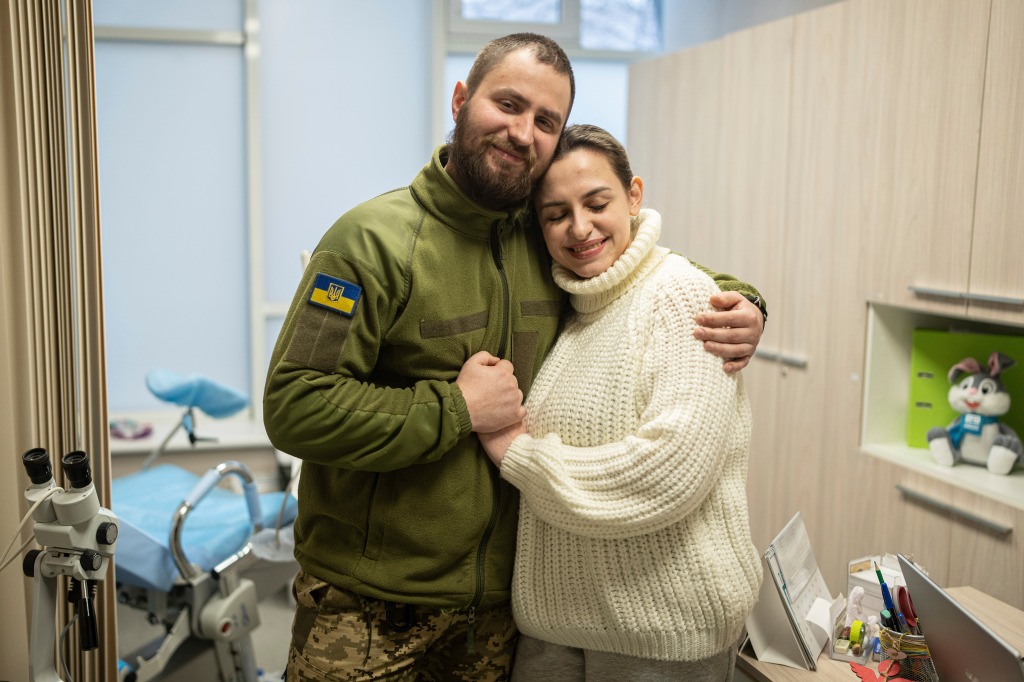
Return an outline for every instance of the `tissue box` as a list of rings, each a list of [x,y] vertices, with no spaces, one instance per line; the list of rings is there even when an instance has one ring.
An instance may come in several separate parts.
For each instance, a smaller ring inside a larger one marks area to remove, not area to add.
[[[874,568],[873,563],[878,566],[889,589],[892,598],[892,591],[896,586],[905,584],[899,565],[897,557],[891,554],[885,554],[858,558],[849,563],[847,590],[847,596],[856,585],[862,587],[864,591],[864,597],[861,603],[865,613],[865,617],[872,615],[878,615],[885,607],[878,578]]]

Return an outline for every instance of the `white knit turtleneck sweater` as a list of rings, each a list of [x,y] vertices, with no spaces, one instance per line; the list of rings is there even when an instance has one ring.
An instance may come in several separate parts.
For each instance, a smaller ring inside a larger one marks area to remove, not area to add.
[[[745,487],[751,417],[741,376],[724,373],[721,359],[707,353],[692,335],[695,315],[710,310],[709,297],[718,290],[713,281],[683,258],[656,245],[662,220],[655,211],[645,209],[634,241],[607,272],[585,281],[555,264],[555,282],[569,293],[575,311],[536,379],[526,404],[528,433],[515,439],[505,455],[500,474],[522,492],[512,604],[519,630],[533,637],[565,645],[662,660],[697,660],[710,657],[736,643],[757,595],[762,575],[759,558],[750,538]]]

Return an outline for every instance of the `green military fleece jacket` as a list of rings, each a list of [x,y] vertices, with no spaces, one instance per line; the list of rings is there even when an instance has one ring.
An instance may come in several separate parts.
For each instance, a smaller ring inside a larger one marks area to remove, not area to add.
[[[552,279],[550,258],[525,203],[508,211],[486,210],[463,194],[445,171],[446,148],[441,146],[409,186],[383,194],[348,211],[325,233],[304,273],[273,352],[264,395],[264,424],[274,446],[303,460],[295,535],[297,561],[306,572],[361,595],[398,602],[457,609],[494,605],[509,600],[517,524],[518,496],[490,463],[472,430],[467,407],[455,380],[466,359],[482,349],[513,362],[520,387],[525,394],[555,339],[565,301]],[[721,287],[757,296],[755,289],[726,276],[715,276]]]

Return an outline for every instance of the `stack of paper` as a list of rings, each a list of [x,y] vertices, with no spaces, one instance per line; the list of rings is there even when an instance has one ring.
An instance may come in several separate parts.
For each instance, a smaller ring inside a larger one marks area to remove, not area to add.
[[[758,601],[747,620],[748,637],[759,660],[812,670],[816,670],[816,659],[828,641],[832,624],[845,603],[843,596],[833,599],[818,568],[806,529],[798,511],[774,540],[763,555],[765,575]]]

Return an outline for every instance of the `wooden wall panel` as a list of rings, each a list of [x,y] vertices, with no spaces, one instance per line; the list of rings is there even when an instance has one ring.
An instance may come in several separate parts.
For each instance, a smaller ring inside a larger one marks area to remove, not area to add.
[[[787,147],[790,122],[790,82],[792,67],[793,21],[792,17],[726,36],[722,41],[721,112],[715,124],[719,129],[715,186],[707,192],[714,199],[709,236],[717,245],[715,252],[722,258],[720,267],[757,286],[768,302],[769,318],[760,348],[779,351],[783,318],[790,313],[783,294],[785,229],[784,216]],[[780,368],[777,362],[755,358],[744,372],[754,417],[748,484],[752,531],[755,543],[762,551],[802,504],[800,498],[792,496],[790,454],[778,448],[778,432],[785,427],[784,406],[778,400]]]
[[[977,193],[971,254],[970,289],[972,293],[1001,296],[1024,301],[1024,67],[1024,4],[1018,0],[993,0],[982,120]],[[971,315],[1024,324],[1024,304],[1001,305],[970,304]]]
[[[857,69],[872,81],[864,112],[870,123],[864,130],[862,154],[870,155],[873,169],[860,193],[867,199],[859,219],[870,240],[870,268],[866,282],[871,296],[895,304],[915,305],[942,312],[963,313],[964,302],[916,296],[907,290],[910,285],[966,292],[974,204],[981,109],[990,3],[971,0],[858,0],[852,4],[866,26],[862,39],[869,49],[859,51]]]
[[[643,115],[656,130],[631,130],[631,144],[638,145],[656,170],[667,223],[683,215],[680,249],[706,264],[756,284],[767,297],[770,319],[758,351],[772,359],[756,359],[744,372],[755,417],[748,490],[755,541],[762,548],[797,510],[802,513],[827,582],[834,592],[846,591],[846,561],[858,555],[915,551],[942,585],[947,577],[1003,578],[950,562],[949,540],[958,532],[947,518],[903,500],[894,485],[904,480],[948,498],[953,492],[928,477],[862,455],[859,448],[868,302],[873,300],[947,314],[965,314],[965,301],[912,294],[909,285],[951,290],[1002,286],[1021,290],[1024,270],[1005,261],[1024,251],[1024,230],[1012,223],[1024,210],[1024,86],[1024,6],[1014,0],[850,0],[729,35],[718,41],[658,60],[663,70],[652,86],[676,90],[670,107],[659,93],[662,120]],[[971,247],[973,231],[993,248]],[[979,223],[974,227],[976,185]],[[989,43],[990,8],[994,35]],[[987,281],[980,271],[997,272]]]

